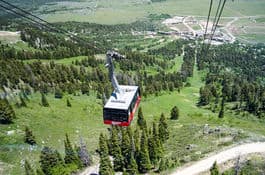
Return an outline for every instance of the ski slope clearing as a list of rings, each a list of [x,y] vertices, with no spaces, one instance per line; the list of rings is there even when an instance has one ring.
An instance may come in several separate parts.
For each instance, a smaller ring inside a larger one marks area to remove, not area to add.
[[[209,157],[204,159],[182,168],[178,169],[173,173],[170,175],[195,175],[209,170],[215,161],[219,164],[223,163],[229,160],[235,159],[236,158],[240,155],[241,156],[253,153],[261,153],[265,152],[265,142],[255,142],[257,143],[252,143],[240,145],[223,151],[214,155],[209,156]]]

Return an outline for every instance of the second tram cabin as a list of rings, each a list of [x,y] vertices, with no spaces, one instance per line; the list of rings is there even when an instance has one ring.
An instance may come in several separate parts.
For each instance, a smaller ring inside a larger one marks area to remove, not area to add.
[[[140,95],[140,91],[138,86],[130,86],[120,85],[120,88],[123,92],[120,94],[115,94],[113,93],[105,105],[103,110],[104,124],[116,125],[123,126],[129,126],[132,120],[133,120],[134,114],[139,104],[141,99]]]

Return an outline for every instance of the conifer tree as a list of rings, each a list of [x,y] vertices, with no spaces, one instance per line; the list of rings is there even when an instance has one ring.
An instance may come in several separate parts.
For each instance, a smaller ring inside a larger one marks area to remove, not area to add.
[[[143,129],[147,128],[146,120],[145,120],[142,112],[142,108],[140,107],[138,112],[138,116],[137,123],[140,128]]]
[[[169,119],[176,120],[179,118],[179,110],[177,106],[174,106],[171,111],[171,118]]]
[[[159,122],[159,137],[162,143],[164,143],[168,138],[169,140],[169,135],[168,126],[166,122],[166,119],[163,113],[162,112]]]
[[[134,151],[134,145],[133,132],[130,126],[128,126],[127,129],[127,133],[130,139],[130,142],[132,146],[132,147]]]
[[[52,168],[56,166],[60,166],[61,164],[60,157],[58,157],[58,152],[54,151],[52,148],[48,147],[44,147],[41,152],[40,159],[40,166],[42,170],[44,173],[44,174],[48,175],[52,175]]]
[[[134,150],[135,148],[134,153],[134,157],[136,161],[137,165],[141,163],[139,161],[140,153],[140,130],[138,126],[136,126],[136,129],[135,129],[133,137],[134,137]]]
[[[153,123],[153,130],[148,139],[148,146],[150,158],[151,163],[154,165],[156,165],[161,157],[162,157],[162,146],[160,140],[159,140],[157,132],[156,125],[157,124]]]
[[[72,106],[69,99],[67,97],[67,107],[72,107]]]
[[[134,142],[135,150],[136,152],[140,150],[140,131],[139,127],[136,127],[135,131],[134,132]]]
[[[36,171],[36,175],[45,175],[43,171],[41,169],[37,169]]]
[[[56,150],[54,152],[57,158],[59,166],[60,165],[64,165],[64,161],[60,153]]]
[[[27,107],[27,105],[23,97],[20,95],[20,107]]]
[[[135,159],[133,154],[132,152],[127,166],[127,170],[128,174],[132,175],[136,175],[138,172],[138,167]]]
[[[118,136],[118,134],[117,127],[115,126],[113,127],[112,127],[111,144],[111,156],[112,154],[114,161],[113,159],[114,169],[116,171],[122,171],[124,167],[124,162],[121,150],[120,143]]]
[[[210,169],[210,174],[213,175],[219,175],[219,172],[216,160],[213,165]]]
[[[107,140],[105,136],[101,133],[100,135],[99,142],[99,147],[100,159],[99,174],[102,175],[113,175],[114,173],[113,167],[112,167],[110,159],[108,153]]]
[[[47,107],[49,107],[49,104],[44,93],[41,94],[42,98],[41,96],[41,102],[42,106]]]
[[[63,93],[61,89],[57,87],[55,90],[54,98],[55,96],[55,98],[59,98],[59,99],[63,98]]]
[[[31,166],[29,162],[26,160],[25,161],[25,165],[24,163],[25,170],[25,174],[28,175],[35,175],[34,171]]]
[[[27,143],[31,145],[37,144],[36,143],[35,136],[33,135],[31,130],[30,130],[28,126],[26,126],[25,131],[25,138],[24,139],[25,143]]]
[[[127,128],[122,128],[122,138],[121,149],[124,160],[124,164],[127,165],[128,165],[131,153],[132,149],[131,151],[132,144],[131,146],[129,135],[127,131]]]
[[[218,118],[223,118],[224,116],[224,99],[223,97],[221,104],[221,108],[218,115]]]
[[[101,133],[99,139],[99,154],[102,155],[109,155],[109,150],[107,144],[107,140],[106,136]]]
[[[158,132],[157,126],[155,122],[153,122],[153,126],[152,135],[154,139],[155,148],[157,149],[157,159],[160,160],[158,159],[162,158],[163,152],[163,146],[160,140]]]
[[[138,169],[140,173],[147,173],[152,167],[149,156],[148,149],[148,145],[147,141],[148,143],[147,137],[145,132],[147,131],[143,130],[142,131],[141,142],[141,146],[138,159],[137,164],[138,162]]]
[[[76,153],[73,148],[69,139],[68,134],[66,134],[66,140],[64,140],[65,152],[64,162],[67,164],[76,164],[79,168],[81,165],[80,159],[77,157]]]
[[[134,156],[135,154],[136,148],[135,147],[135,143],[134,134],[130,126],[128,127],[127,128],[127,133],[129,137],[130,141],[130,151]]]
[[[157,161],[157,154],[156,150],[157,150],[155,147],[154,139],[151,135],[148,139],[148,148],[150,160],[153,165],[155,165]]]
[[[16,117],[15,113],[12,107],[6,99],[1,99],[0,97],[0,123],[5,124],[9,124],[13,122],[13,121]]]

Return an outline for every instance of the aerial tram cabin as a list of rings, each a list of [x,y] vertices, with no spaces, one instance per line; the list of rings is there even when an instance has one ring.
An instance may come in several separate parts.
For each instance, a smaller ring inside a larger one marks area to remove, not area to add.
[[[129,126],[134,117],[135,112],[137,108],[139,105],[141,98],[140,94],[140,90],[138,86],[120,85],[119,85],[114,73],[114,70],[113,59],[120,59],[124,58],[124,57],[117,53],[118,52],[108,51],[106,59],[107,62],[106,67],[108,67],[109,71],[109,77],[111,81],[114,88],[114,90],[110,97],[104,106],[103,111],[104,124],[114,125],[125,126]]]
[[[112,95],[109,99],[105,105],[103,110],[104,122],[106,124],[124,126],[129,126],[131,122],[132,121],[136,110],[140,102],[141,97],[140,96],[139,87],[137,86],[122,86],[121,84],[120,88],[125,92],[123,95],[119,96]]]

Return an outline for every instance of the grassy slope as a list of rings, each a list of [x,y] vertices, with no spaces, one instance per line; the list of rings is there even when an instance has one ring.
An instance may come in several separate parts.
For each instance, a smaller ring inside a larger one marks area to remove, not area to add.
[[[199,1],[195,0],[168,0],[163,2],[155,3],[142,3],[138,1],[134,0],[127,1],[115,0],[110,1],[106,0],[102,0],[97,2],[97,8],[91,13],[87,13],[83,11],[82,13],[74,13],[70,10],[57,13],[53,14],[43,15],[46,19],[52,22],[57,21],[84,21],[100,23],[106,24],[129,23],[138,19],[146,18],[149,14],[156,13],[166,13],[172,15],[185,15],[206,16],[208,12],[209,4],[209,0],[203,0]],[[264,1],[256,0],[252,1],[244,0],[242,1],[233,1],[235,2],[228,1],[223,16],[241,16],[260,15],[264,15],[264,8],[265,3]],[[82,6],[82,3],[79,5]],[[217,4],[214,5],[217,6]]]
[[[12,171],[5,174],[21,174],[22,169],[20,160],[26,159],[38,161],[39,154],[42,146],[51,146],[63,153],[64,151],[63,141],[65,133],[69,133],[74,144],[78,144],[79,136],[83,136],[88,146],[89,151],[93,152],[97,148],[98,136],[100,132],[106,132],[107,126],[103,125],[102,120],[102,113],[101,100],[97,99],[95,93],[88,96],[84,95],[78,96],[67,95],[62,99],[56,99],[50,94],[47,98],[51,107],[47,108],[39,106],[41,95],[39,93],[32,95],[27,108],[16,108],[16,112],[18,117],[14,124],[1,126],[0,140],[2,138],[0,149],[0,159],[13,165]],[[180,120],[169,122],[170,130],[172,134],[169,143],[167,144],[168,154],[180,154],[178,150],[183,150],[186,144],[191,143],[200,145],[197,149],[205,153],[219,148],[217,145],[212,145],[212,141],[217,139],[215,137],[202,140],[195,138],[193,133],[200,130],[203,125],[207,123],[214,126],[224,125],[242,129],[259,134],[265,135],[264,123],[239,119],[230,114],[226,114],[225,118],[221,120],[217,119],[217,115],[205,109],[199,108],[196,105],[199,95],[199,89],[203,84],[201,79],[204,73],[195,70],[194,77],[189,79],[191,86],[182,89],[180,93],[176,92],[169,93],[164,91],[159,97],[151,96],[142,100],[141,105],[143,109],[144,115],[150,125],[152,121],[157,120],[162,112],[169,118],[171,108],[176,104],[180,110]],[[23,130],[26,125],[30,127],[37,139],[38,145],[30,152],[31,147],[23,143],[23,138],[24,134]],[[179,69],[183,60],[178,57],[174,69]],[[71,98],[72,108],[66,107],[66,98]],[[6,137],[6,131],[16,130],[15,134]],[[69,64],[66,60],[63,64]],[[134,119],[133,125],[137,124]],[[212,146],[208,148],[207,144]]]

